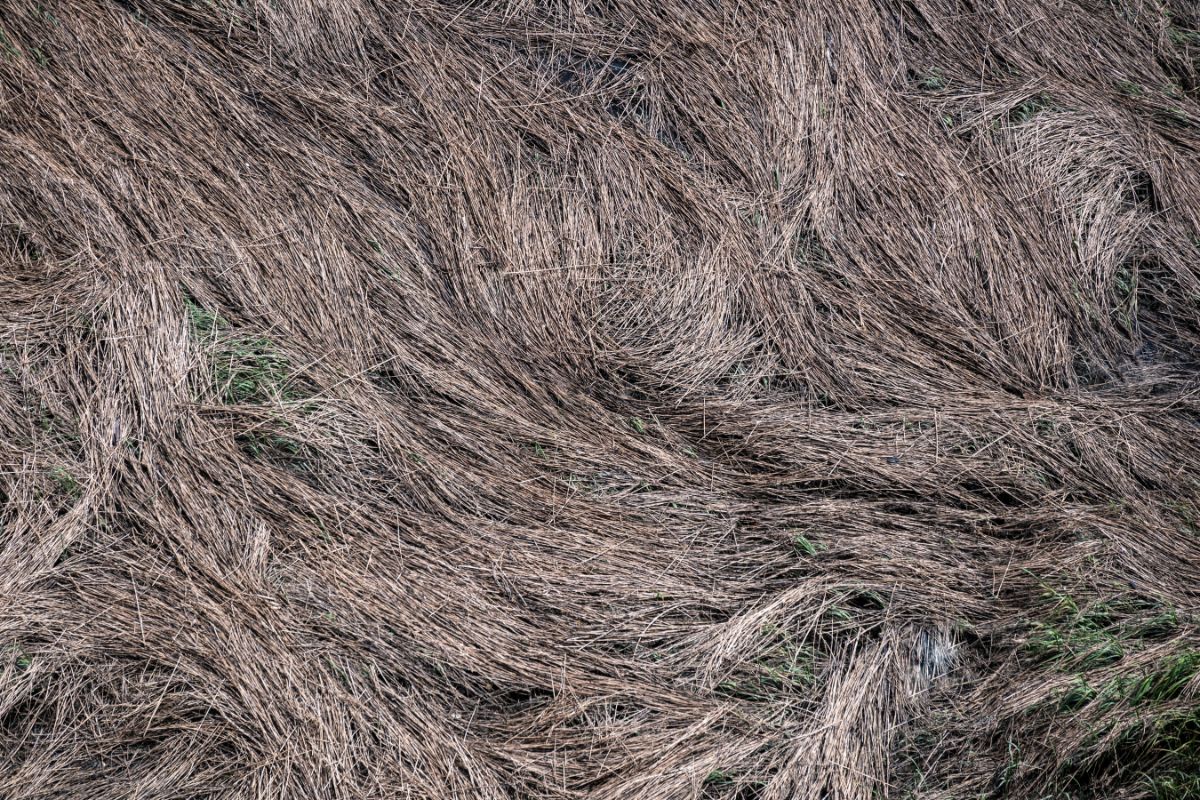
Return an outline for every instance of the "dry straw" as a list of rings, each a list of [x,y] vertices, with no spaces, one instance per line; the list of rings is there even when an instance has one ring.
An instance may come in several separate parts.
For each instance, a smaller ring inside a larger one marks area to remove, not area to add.
[[[795,0],[791,2],[549,0],[467,5],[431,0],[2,0],[0,33],[0,799],[41,798],[779,800],[1200,797],[1200,761],[1200,446],[1200,20],[1190,0]]]

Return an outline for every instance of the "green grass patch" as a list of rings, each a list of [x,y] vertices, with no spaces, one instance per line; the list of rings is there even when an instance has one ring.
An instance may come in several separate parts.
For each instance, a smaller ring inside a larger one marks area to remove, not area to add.
[[[1043,599],[1051,604],[1045,617],[1029,622],[1030,629],[1023,650],[1037,664],[1050,665],[1064,671],[1087,671],[1116,664],[1129,652],[1143,648],[1148,641],[1163,639],[1176,630],[1179,624],[1177,612],[1173,608],[1142,598],[1097,599],[1082,605],[1071,595],[1043,585]]]
[[[1123,686],[1127,691],[1126,697],[1132,705],[1159,704],[1176,699],[1187,685],[1200,673],[1200,651],[1189,650],[1163,660],[1139,679]]]
[[[940,69],[936,68],[932,68],[918,79],[917,86],[924,91],[936,91],[944,89],[947,85],[947,81]]]
[[[1036,706],[1035,714],[1052,713],[1052,726],[1082,726],[1087,735],[1063,757],[1053,779],[1054,797],[1101,797],[1100,788],[1137,782],[1140,793],[1132,796],[1178,800],[1197,796],[1200,771],[1200,704],[1185,702],[1187,689],[1200,677],[1200,649],[1190,646],[1171,649],[1169,644],[1182,633],[1184,620],[1175,608],[1147,597],[1124,595],[1085,599],[1042,583],[1042,613],[1031,622],[1022,649],[1033,665],[1072,675],[1066,686]],[[1131,656],[1156,646],[1163,654],[1149,661]]]
[[[226,404],[259,403],[280,400],[293,400],[299,397],[292,389],[292,368],[287,358],[277,353],[272,343],[267,338],[249,338],[233,340],[228,347],[213,356],[214,378],[221,397]]]
[[[814,556],[825,549],[824,545],[814,542],[807,537],[801,534],[795,534],[792,538],[792,544],[796,552],[809,557]]]
[[[55,465],[48,470],[49,476],[57,487],[59,492],[73,499],[79,497],[82,492],[80,484],[74,475],[65,467]]]
[[[1072,718],[1095,711],[1089,718],[1090,737],[1066,759],[1060,776],[1061,788],[1073,797],[1097,797],[1092,787],[1103,784],[1117,772],[1136,766],[1136,780],[1146,792],[1135,796],[1169,800],[1196,798],[1200,789],[1200,708],[1194,704],[1185,708],[1155,708],[1159,704],[1177,700],[1181,687],[1193,678],[1199,661],[1195,652],[1187,652],[1164,659],[1139,677],[1114,679],[1099,687],[1093,687],[1080,680],[1065,693],[1058,707],[1059,713]]]
[[[1146,93],[1144,89],[1141,85],[1131,81],[1122,79],[1116,82],[1116,87],[1121,94],[1128,97],[1139,97]]]
[[[18,645],[13,644],[0,649],[3,654],[1,663],[6,662],[12,663],[17,672],[23,672],[29,669],[32,665],[32,658]]]
[[[1056,108],[1056,104],[1052,96],[1045,92],[1041,92],[1026,99],[1013,108],[1009,113],[1009,121],[1013,124],[1023,124],[1028,122],[1038,115]]]
[[[706,786],[727,786],[733,784],[735,781],[734,777],[727,771],[722,769],[716,769],[709,772],[704,781]]]
[[[303,398],[290,360],[279,352],[271,340],[261,336],[244,336],[233,333],[228,323],[218,313],[204,308],[189,298],[185,301],[190,329],[193,337],[207,349],[215,392],[225,405],[290,401]]]

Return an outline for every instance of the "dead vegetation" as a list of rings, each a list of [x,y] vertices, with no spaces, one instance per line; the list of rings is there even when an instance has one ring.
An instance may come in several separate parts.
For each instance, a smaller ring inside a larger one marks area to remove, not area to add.
[[[1193,3],[1146,0],[823,0],[755,3],[550,0],[473,4],[360,0],[3,0],[0,24],[0,798],[527,798],[531,799],[1200,798],[1200,102],[1200,18]]]

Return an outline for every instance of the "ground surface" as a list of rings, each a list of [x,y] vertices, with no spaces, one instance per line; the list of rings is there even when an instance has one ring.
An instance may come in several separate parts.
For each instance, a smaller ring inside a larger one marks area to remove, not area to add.
[[[1186,0],[861,0],[457,3],[288,0],[3,0],[0,24],[0,798],[622,798],[1187,798],[1200,796],[1200,395],[1200,17]]]

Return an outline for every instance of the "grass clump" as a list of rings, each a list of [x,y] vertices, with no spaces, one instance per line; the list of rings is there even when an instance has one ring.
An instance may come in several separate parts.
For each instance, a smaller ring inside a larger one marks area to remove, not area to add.
[[[1128,687],[1128,700],[1132,705],[1159,704],[1176,699],[1184,689],[1200,672],[1200,651],[1189,650],[1165,659]]]
[[[704,782],[706,786],[727,786],[733,784],[735,780],[733,776],[727,771],[722,769],[714,769],[708,773]]]
[[[1145,782],[1154,800],[1192,800],[1200,796],[1200,764],[1192,763],[1178,767],[1171,765],[1146,776]]]
[[[60,492],[70,498],[78,498],[81,493],[81,485],[75,476],[65,467],[57,465],[49,469],[49,476],[55,484]]]
[[[12,663],[17,672],[23,672],[29,669],[32,665],[32,658],[18,645],[13,644],[6,647],[1,650],[4,654],[3,661]]]
[[[927,91],[936,91],[946,88],[947,82],[941,70],[937,68],[933,68],[919,78],[917,84],[920,89]]]
[[[809,557],[814,556],[825,549],[824,545],[814,542],[807,537],[801,534],[795,534],[792,538],[792,543],[796,552]]]
[[[1116,664],[1129,652],[1143,647],[1147,641],[1164,638],[1178,627],[1178,617],[1175,609],[1147,600],[1138,598],[1097,599],[1082,605],[1072,595],[1044,586],[1043,599],[1054,603],[1045,618],[1031,622],[1031,632],[1024,644],[1024,651],[1038,664],[1048,664],[1065,671],[1086,671]]]
[[[290,390],[291,366],[289,360],[275,351],[271,342],[264,338],[238,339],[214,360],[216,382],[222,398],[227,404],[253,403],[296,399],[296,395]]]
[[[1054,109],[1055,105],[1053,97],[1045,92],[1040,92],[1018,104],[1009,114],[1010,121],[1014,124],[1023,124],[1029,121],[1039,114]]]
[[[278,351],[270,339],[259,336],[239,336],[231,333],[229,323],[218,314],[188,299],[186,304],[191,333],[208,351],[214,387],[222,403],[232,405],[296,400],[303,396],[297,390],[293,367],[289,359]]]
[[[1174,800],[1196,796],[1200,771],[1200,706],[1186,700],[1189,689],[1200,677],[1200,651],[1192,646],[1172,647],[1172,641],[1182,645],[1180,613],[1174,608],[1146,598],[1122,596],[1084,600],[1044,585],[1042,599],[1049,604],[1044,617],[1032,623],[1032,631],[1023,648],[1037,665],[1073,675],[1068,685],[1037,707],[1050,710],[1051,728],[1081,724],[1087,733],[1062,753],[1051,784],[1062,796],[1094,797],[1097,788],[1118,777],[1123,765],[1136,764],[1145,796]],[[1160,654],[1149,660],[1144,657],[1152,647]]]
[[[1142,86],[1134,82],[1125,79],[1117,81],[1116,86],[1119,92],[1123,95],[1129,97],[1137,97],[1142,96],[1145,92]]]
[[[1057,710],[1060,715],[1085,719],[1090,734],[1075,750],[1065,755],[1060,780],[1063,789],[1092,797],[1092,787],[1099,785],[1116,769],[1137,764],[1143,788],[1155,799],[1180,800],[1197,797],[1200,789],[1200,706],[1194,703],[1180,705],[1184,690],[1200,673],[1200,653],[1190,650],[1164,657],[1138,673],[1113,678],[1096,687],[1080,677],[1061,697]]]

